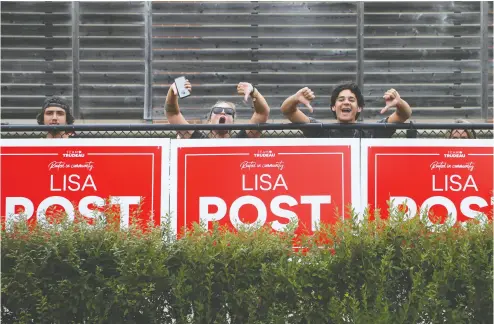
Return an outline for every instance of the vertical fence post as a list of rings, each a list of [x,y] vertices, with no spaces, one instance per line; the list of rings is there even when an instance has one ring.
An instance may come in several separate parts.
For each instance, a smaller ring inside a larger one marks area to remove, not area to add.
[[[144,110],[144,119],[147,120],[152,119],[153,115],[152,109],[153,105],[152,86],[153,88],[152,71],[152,1],[145,1],[144,13],[145,29],[144,27],[145,37],[145,69]]]
[[[364,93],[364,1],[359,1],[357,5],[357,28],[356,32],[357,42],[357,71],[356,80],[359,87],[362,93]],[[358,119],[360,121],[364,121],[364,115],[365,114],[361,113]]]
[[[79,12],[79,1],[72,1],[72,11],[71,9],[72,19],[72,105],[74,117],[77,119],[81,119],[80,105],[79,90],[80,82],[79,49],[79,19],[80,21]]]
[[[487,121],[488,117],[488,111],[489,95],[488,91],[489,87],[488,70],[493,65],[489,65],[488,58],[488,44],[489,40],[488,33],[489,18],[488,11],[488,7],[489,3],[486,1],[481,1],[480,21],[481,31],[480,38],[481,36],[481,51],[480,55],[481,73],[481,116],[484,121]]]

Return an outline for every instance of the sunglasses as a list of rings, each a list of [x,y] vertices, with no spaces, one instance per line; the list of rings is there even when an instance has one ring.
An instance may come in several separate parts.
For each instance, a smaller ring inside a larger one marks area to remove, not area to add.
[[[223,112],[223,110],[225,114],[234,116],[235,114],[235,110],[233,108],[217,107],[213,107],[211,111],[211,112],[215,114],[219,114]]]

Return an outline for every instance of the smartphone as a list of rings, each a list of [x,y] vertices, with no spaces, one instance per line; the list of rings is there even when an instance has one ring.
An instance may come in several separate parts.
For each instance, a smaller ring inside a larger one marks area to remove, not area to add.
[[[178,95],[180,99],[190,96],[191,93],[190,92],[186,87],[185,89],[186,78],[183,76],[175,79],[175,84],[177,89]]]

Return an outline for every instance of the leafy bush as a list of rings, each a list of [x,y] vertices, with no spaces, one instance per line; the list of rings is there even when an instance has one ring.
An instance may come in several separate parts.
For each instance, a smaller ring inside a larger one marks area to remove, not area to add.
[[[381,220],[356,222],[348,221],[322,228],[312,237],[295,237],[293,232],[274,233],[267,230],[230,232],[220,228],[205,232],[198,226],[180,240],[170,240],[168,228],[155,228],[144,233],[134,228],[120,232],[104,223],[89,226],[83,223],[39,224],[31,228],[18,223],[14,229],[2,231],[2,320],[6,323],[493,323],[493,233],[492,222],[485,224],[469,224],[464,227],[446,225],[433,231],[416,218],[407,222],[396,215],[388,221]],[[294,241],[303,247],[294,249]]]

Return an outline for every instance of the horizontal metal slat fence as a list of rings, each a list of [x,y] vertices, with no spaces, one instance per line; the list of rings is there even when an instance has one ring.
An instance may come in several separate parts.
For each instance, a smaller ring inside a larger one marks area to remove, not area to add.
[[[6,119],[33,119],[45,97],[53,95],[65,96],[70,101],[77,119],[146,120],[165,120],[163,107],[168,87],[175,77],[186,74],[193,84],[193,95],[181,103],[185,117],[191,120],[202,119],[211,104],[218,100],[239,101],[234,88],[239,81],[248,81],[256,85],[272,107],[279,107],[285,98],[304,86],[310,87],[317,94],[312,106],[317,108],[328,107],[331,92],[338,83],[350,81],[358,82],[366,99],[366,108],[361,116],[365,120],[377,118],[383,105],[382,94],[390,88],[396,88],[413,108],[415,118],[447,121],[456,118],[485,121],[492,118],[493,92],[492,78],[493,18],[492,2],[473,1],[383,2],[341,2],[211,1],[205,2],[175,1],[93,2],[3,1],[1,5],[2,77],[1,118]],[[332,115],[328,109],[316,109],[315,118],[331,120]],[[248,118],[251,114],[250,107],[238,105],[239,117]],[[281,111],[273,109],[271,116],[275,121],[283,118]]]

